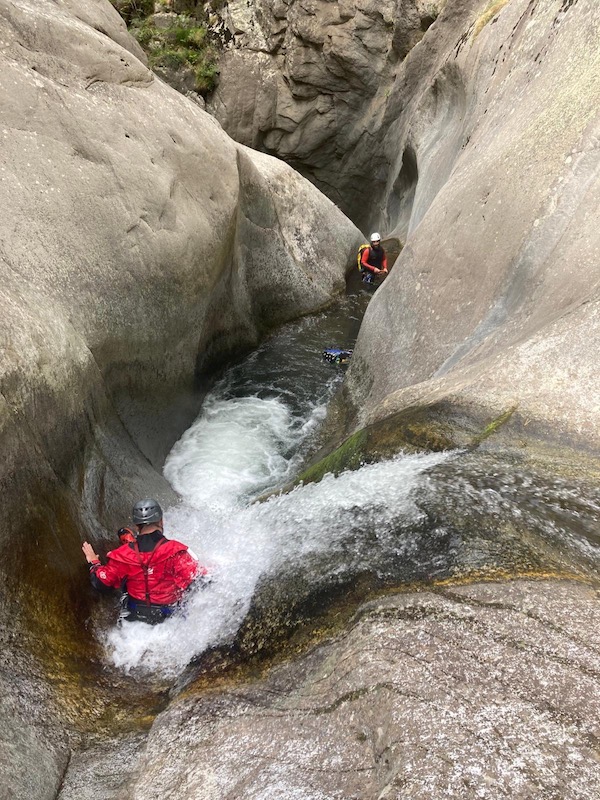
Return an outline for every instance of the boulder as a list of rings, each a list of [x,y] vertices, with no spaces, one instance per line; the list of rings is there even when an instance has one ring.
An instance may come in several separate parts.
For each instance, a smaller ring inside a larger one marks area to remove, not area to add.
[[[254,346],[274,325],[328,305],[345,286],[345,273],[352,265],[359,232],[325,197],[283,163],[236,145],[211,116],[156,78],[109,0],[0,0],[2,43],[0,197],[5,213],[0,224],[2,284],[0,431],[3,457],[0,469],[2,574],[0,633],[9,643],[14,635],[41,660],[36,668],[55,687],[58,704],[89,709],[74,687],[83,664],[99,655],[86,623],[90,602],[80,544],[87,537],[103,552],[114,542],[111,531],[126,519],[133,497],[152,494],[168,505],[178,500],[159,472],[166,452],[197,413],[207,371],[233,354]],[[55,797],[67,754],[56,706],[40,714],[57,736],[41,733],[31,709],[31,739],[36,753],[48,741],[48,758],[37,757],[26,786],[44,786],[43,793],[27,790],[18,775],[3,785],[10,796]],[[33,667],[24,656],[19,662],[35,700]],[[24,723],[8,715],[4,732],[9,737]]]
[[[373,601],[360,608],[348,630],[330,642],[317,646],[295,663],[277,667],[268,676],[220,691],[188,692],[156,719],[134,775],[123,794],[128,799],[243,800],[260,797],[332,799],[466,797],[487,800],[526,800],[537,795],[586,799],[600,792],[600,768],[595,754],[600,700],[598,649],[598,605],[595,590],[574,581],[516,581],[504,583],[484,583],[403,594]]]

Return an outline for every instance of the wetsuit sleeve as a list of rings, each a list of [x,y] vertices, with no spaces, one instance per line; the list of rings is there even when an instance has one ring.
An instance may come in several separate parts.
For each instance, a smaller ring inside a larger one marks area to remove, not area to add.
[[[197,559],[186,550],[179,553],[173,558],[173,575],[175,582],[179,589],[183,590],[187,589],[197,576],[207,573],[205,568],[200,566]]]
[[[369,264],[368,260],[370,253],[370,248],[366,247],[363,251],[361,257],[361,266],[371,272],[374,272],[374,267]]]
[[[384,250],[382,264],[382,268],[383,270],[387,270],[387,256],[385,252]]]
[[[93,587],[102,591],[108,589],[117,589],[121,587],[126,576],[125,565],[109,560],[107,565],[98,564],[91,567],[90,572],[90,577]]]

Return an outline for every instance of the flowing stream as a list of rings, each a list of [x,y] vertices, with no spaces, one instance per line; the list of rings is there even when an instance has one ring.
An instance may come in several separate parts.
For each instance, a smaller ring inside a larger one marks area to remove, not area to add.
[[[297,488],[287,494],[271,496],[265,503],[252,502],[266,491],[284,485],[294,478],[325,414],[327,404],[343,379],[343,368],[321,359],[324,346],[353,347],[369,295],[358,291],[327,312],[285,327],[242,362],[229,368],[207,396],[199,417],[172,449],[163,472],[183,500],[165,515],[167,536],[183,540],[209,568],[213,583],[192,595],[183,616],[154,627],[129,622],[104,634],[108,660],[126,672],[143,671],[174,678],[204,650],[231,640],[243,621],[258,587],[271,580],[284,582],[302,575],[303,585],[322,592],[333,585],[350,586],[359,576],[369,574],[377,587],[495,570],[520,574],[546,571],[590,573],[598,567],[600,540],[594,528],[600,506],[597,494],[556,481],[541,481],[509,464],[493,463],[474,454],[459,453],[405,455]]]

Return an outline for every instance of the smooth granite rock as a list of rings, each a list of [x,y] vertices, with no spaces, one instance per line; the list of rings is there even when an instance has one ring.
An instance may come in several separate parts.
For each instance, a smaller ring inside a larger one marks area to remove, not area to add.
[[[4,212],[0,221],[1,316],[0,323],[1,565],[0,633],[10,642],[16,635],[36,651],[36,670],[58,689],[58,705],[40,700],[42,723],[56,732],[47,736],[32,722],[30,776],[19,770],[1,788],[11,797],[55,797],[68,751],[62,743],[60,705],[86,657],[94,658],[97,646],[85,625],[91,599],[80,543],[86,537],[104,552],[137,496],[155,495],[168,506],[178,500],[159,472],[165,454],[198,411],[204,373],[230,355],[254,346],[274,325],[327,305],[343,289],[360,233],[324,196],[286,165],[236,145],[211,116],[156,78],[109,0],[0,0],[0,202]],[[14,739],[18,725],[7,711],[2,736]],[[7,709],[15,707],[6,668]],[[28,682],[35,702],[34,658]],[[26,792],[25,787],[42,786],[44,793]],[[29,669],[26,656],[18,664]]]
[[[293,664],[278,667],[267,677],[227,691],[187,694],[156,719],[133,777],[118,796],[130,800],[268,800],[331,800],[465,798],[527,800],[534,797],[588,800],[600,792],[600,769],[596,755],[600,706],[599,607],[596,592],[586,585],[567,581],[522,581],[485,583],[392,596],[368,603],[359,610],[349,629],[335,640],[319,646]],[[68,792],[60,800],[75,800]]]
[[[600,6],[591,0],[540,2],[510,0],[476,34],[477,13],[466,19],[450,3],[435,25],[440,33],[436,49],[426,54],[423,42],[407,56],[386,111],[389,126],[383,141],[390,160],[396,153],[396,163],[379,198],[378,224],[386,236],[400,238],[406,245],[390,276],[368,307],[348,376],[347,398],[357,411],[356,426],[379,420],[406,409],[453,406],[484,425],[512,411],[505,433],[522,443],[536,437],[599,454],[600,386],[595,360],[599,339],[600,233],[596,220],[600,199],[600,50],[594,45],[600,34]]]

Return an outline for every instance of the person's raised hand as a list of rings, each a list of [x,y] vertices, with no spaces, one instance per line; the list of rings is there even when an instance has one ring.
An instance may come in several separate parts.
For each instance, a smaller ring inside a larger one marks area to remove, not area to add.
[[[98,555],[95,552],[91,544],[85,541],[82,545],[82,550],[86,559],[88,563],[92,563],[100,560]]]

